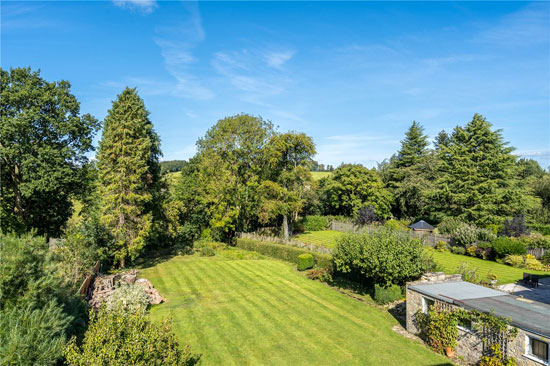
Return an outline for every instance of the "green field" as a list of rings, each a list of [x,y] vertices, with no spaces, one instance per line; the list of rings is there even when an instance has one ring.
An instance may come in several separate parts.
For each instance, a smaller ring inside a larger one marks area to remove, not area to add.
[[[449,252],[440,252],[430,249],[429,252],[433,254],[434,260],[443,271],[448,274],[454,274],[462,263],[466,263],[470,269],[478,268],[477,274],[482,279],[486,279],[487,274],[490,272],[497,275],[498,284],[503,284],[516,282],[523,278],[523,272],[538,273],[536,274],[550,275],[548,272],[539,272],[517,268],[495,262],[467,256],[454,254]]]
[[[334,248],[336,245],[336,240],[344,233],[330,230],[325,230],[323,231],[307,231],[304,233],[294,236],[293,239],[299,241],[309,244],[330,248]]]
[[[311,172],[314,180],[319,180],[332,174],[332,172]]]
[[[193,351],[202,354],[203,365],[450,365],[445,358],[393,331],[392,327],[398,323],[389,313],[372,305],[353,299],[319,282],[308,279],[296,271],[294,266],[284,262],[266,259],[236,259],[236,254],[229,258],[218,255],[214,257],[179,256],[140,271],[140,276],[150,279],[168,302],[152,307],[151,314],[154,319],[172,316],[175,331],[180,340],[190,344]]]

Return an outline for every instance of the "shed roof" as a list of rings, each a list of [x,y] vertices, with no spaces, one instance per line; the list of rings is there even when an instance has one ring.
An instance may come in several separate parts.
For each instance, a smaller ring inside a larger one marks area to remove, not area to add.
[[[473,309],[487,313],[492,312],[498,316],[510,319],[511,324],[517,327],[546,337],[550,337],[550,305],[522,298],[499,291],[462,281],[450,282],[434,284],[419,284],[408,287],[411,289],[427,296],[463,307],[467,309]]]
[[[411,225],[408,227],[414,230],[432,230],[436,229],[434,227],[423,220],[421,220]]]

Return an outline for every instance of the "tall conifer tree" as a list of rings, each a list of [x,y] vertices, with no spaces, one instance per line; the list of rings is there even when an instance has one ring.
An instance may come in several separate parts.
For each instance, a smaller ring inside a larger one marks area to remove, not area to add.
[[[161,155],[159,138],[154,129],[143,101],[137,93],[136,89],[126,88],[113,103],[104,122],[103,135],[99,145],[98,163],[102,194],[102,221],[111,231],[114,238],[112,250],[115,260],[124,269],[127,258],[135,258],[145,246],[153,226],[154,204],[160,193],[160,170],[159,159]]]

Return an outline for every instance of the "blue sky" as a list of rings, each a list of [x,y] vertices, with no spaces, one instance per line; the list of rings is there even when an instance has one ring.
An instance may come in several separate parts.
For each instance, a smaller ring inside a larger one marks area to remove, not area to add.
[[[47,80],[69,80],[81,104],[81,111],[103,119],[112,101],[125,86],[137,86],[160,136],[165,160],[190,158],[194,153],[196,140],[220,118],[243,112],[259,115],[277,124],[281,131],[293,130],[305,132],[314,138],[320,163],[337,165],[342,162],[358,162],[370,167],[395,153],[404,133],[413,120],[420,121],[430,137],[471,120],[474,113],[481,113],[498,128],[503,129],[504,138],[517,148],[516,154],[537,159],[544,167],[550,166],[550,2],[343,2],[196,2],[136,0],[130,1],[58,2],[2,1],[1,64],[3,68],[26,66],[41,70]]]

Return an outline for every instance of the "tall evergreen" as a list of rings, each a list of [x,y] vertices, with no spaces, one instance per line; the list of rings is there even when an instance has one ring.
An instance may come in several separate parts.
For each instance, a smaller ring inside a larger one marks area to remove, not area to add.
[[[424,133],[424,128],[417,122],[413,120],[413,123],[405,134],[405,139],[401,141],[401,148],[398,154],[395,162],[397,168],[410,167],[418,164],[427,153],[428,137]]]
[[[159,138],[154,129],[143,101],[135,90],[127,87],[115,100],[104,121],[103,135],[99,145],[98,164],[102,195],[102,222],[110,229],[114,239],[111,253],[123,269],[127,258],[135,258],[144,247],[153,227],[154,206],[160,193],[160,170],[159,159],[161,155]]]
[[[475,114],[472,121],[464,127],[456,127],[453,132],[447,145],[440,145],[439,155],[441,160],[441,173],[435,198],[439,211],[445,215],[457,216],[480,225],[497,224],[505,217],[521,213],[529,201],[525,195],[525,191],[517,177],[516,157],[512,154],[513,148],[508,146],[503,140],[501,130],[491,130],[492,125],[481,115]]]

